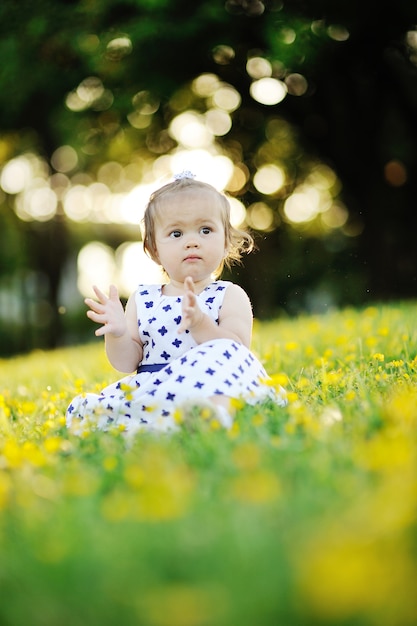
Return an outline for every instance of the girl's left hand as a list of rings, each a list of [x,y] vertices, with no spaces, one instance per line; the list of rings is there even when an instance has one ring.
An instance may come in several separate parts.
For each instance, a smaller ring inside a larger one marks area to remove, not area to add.
[[[178,334],[191,329],[203,320],[204,314],[198,305],[195,290],[194,283],[191,277],[187,277],[184,282],[185,291],[182,302],[182,318],[178,330]]]

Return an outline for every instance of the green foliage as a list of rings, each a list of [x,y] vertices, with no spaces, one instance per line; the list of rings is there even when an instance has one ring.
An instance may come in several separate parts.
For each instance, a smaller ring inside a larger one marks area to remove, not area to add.
[[[242,626],[287,624],[329,626],[413,625],[417,618],[414,591],[417,569],[416,536],[417,424],[417,369],[415,304],[399,304],[256,324],[253,348],[265,363],[274,385],[283,384],[288,391],[289,407],[280,408],[268,403],[254,408],[236,402],[237,413],[233,427],[228,432],[196,415],[193,429],[185,425],[172,435],[137,434],[132,440],[120,432],[90,432],[79,438],[65,430],[63,415],[71,397],[80,391],[95,391],[117,377],[106,362],[101,343],[51,352],[41,352],[0,362],[3,377],[0,399],[0,621],[8,626],[32,625],[169,626]]]

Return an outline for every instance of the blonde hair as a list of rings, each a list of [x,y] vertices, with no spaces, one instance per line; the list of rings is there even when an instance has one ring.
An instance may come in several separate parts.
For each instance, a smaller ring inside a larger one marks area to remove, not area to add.
[[[240,263],[243,254],[251,252],[255,247],[254,239],[249,232],[235,228],[230,221],[230,204],[226,196],[218,191],[212,186],[206,183],[189,178],[181,178],[165,185],[151,194],[149,201],[145,210],[143,221],[143,244],[144,250],[151,259],[159,263],[157,252],[155,234],[155,218],[161,205],[168,202],[173,194],[186,194],[192,192],[199,192],[213,195],[213,204],[220,207],[225,234],[225,243],[226,255],[214,273],[214,277],[219,277],[225,266],[229,268],[235,263]]]

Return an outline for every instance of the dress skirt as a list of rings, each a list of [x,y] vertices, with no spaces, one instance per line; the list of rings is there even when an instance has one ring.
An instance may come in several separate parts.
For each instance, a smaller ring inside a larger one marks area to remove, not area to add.
[[[103,389],[100,394],[84,393],[74,398],[67,410],[66,418],[67,426],[75,432],[82,432],[85,428],[106,430],[113,426],[119,426],[128,431],[146,430],[163,432],[176,430],[181,419],[181,412],[186,406],[203,404],[212,398],[220,396],[242,400],[252,405],[269,398],[281,405],[286,405],[285,394],[277,393],[268,382],[269,378],[263,366],[250,350],[241,344],[230,339],[215,339],[190,348],[183,355],[167,363],[147,363],[138,369],[137,373],[127,376]]]

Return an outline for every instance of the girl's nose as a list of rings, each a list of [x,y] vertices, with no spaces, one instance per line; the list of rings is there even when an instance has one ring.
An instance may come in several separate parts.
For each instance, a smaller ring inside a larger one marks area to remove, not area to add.
[[[193,248],[198,247],[198,242],[193,238],[189,238],[186,242],[186,248]]]

